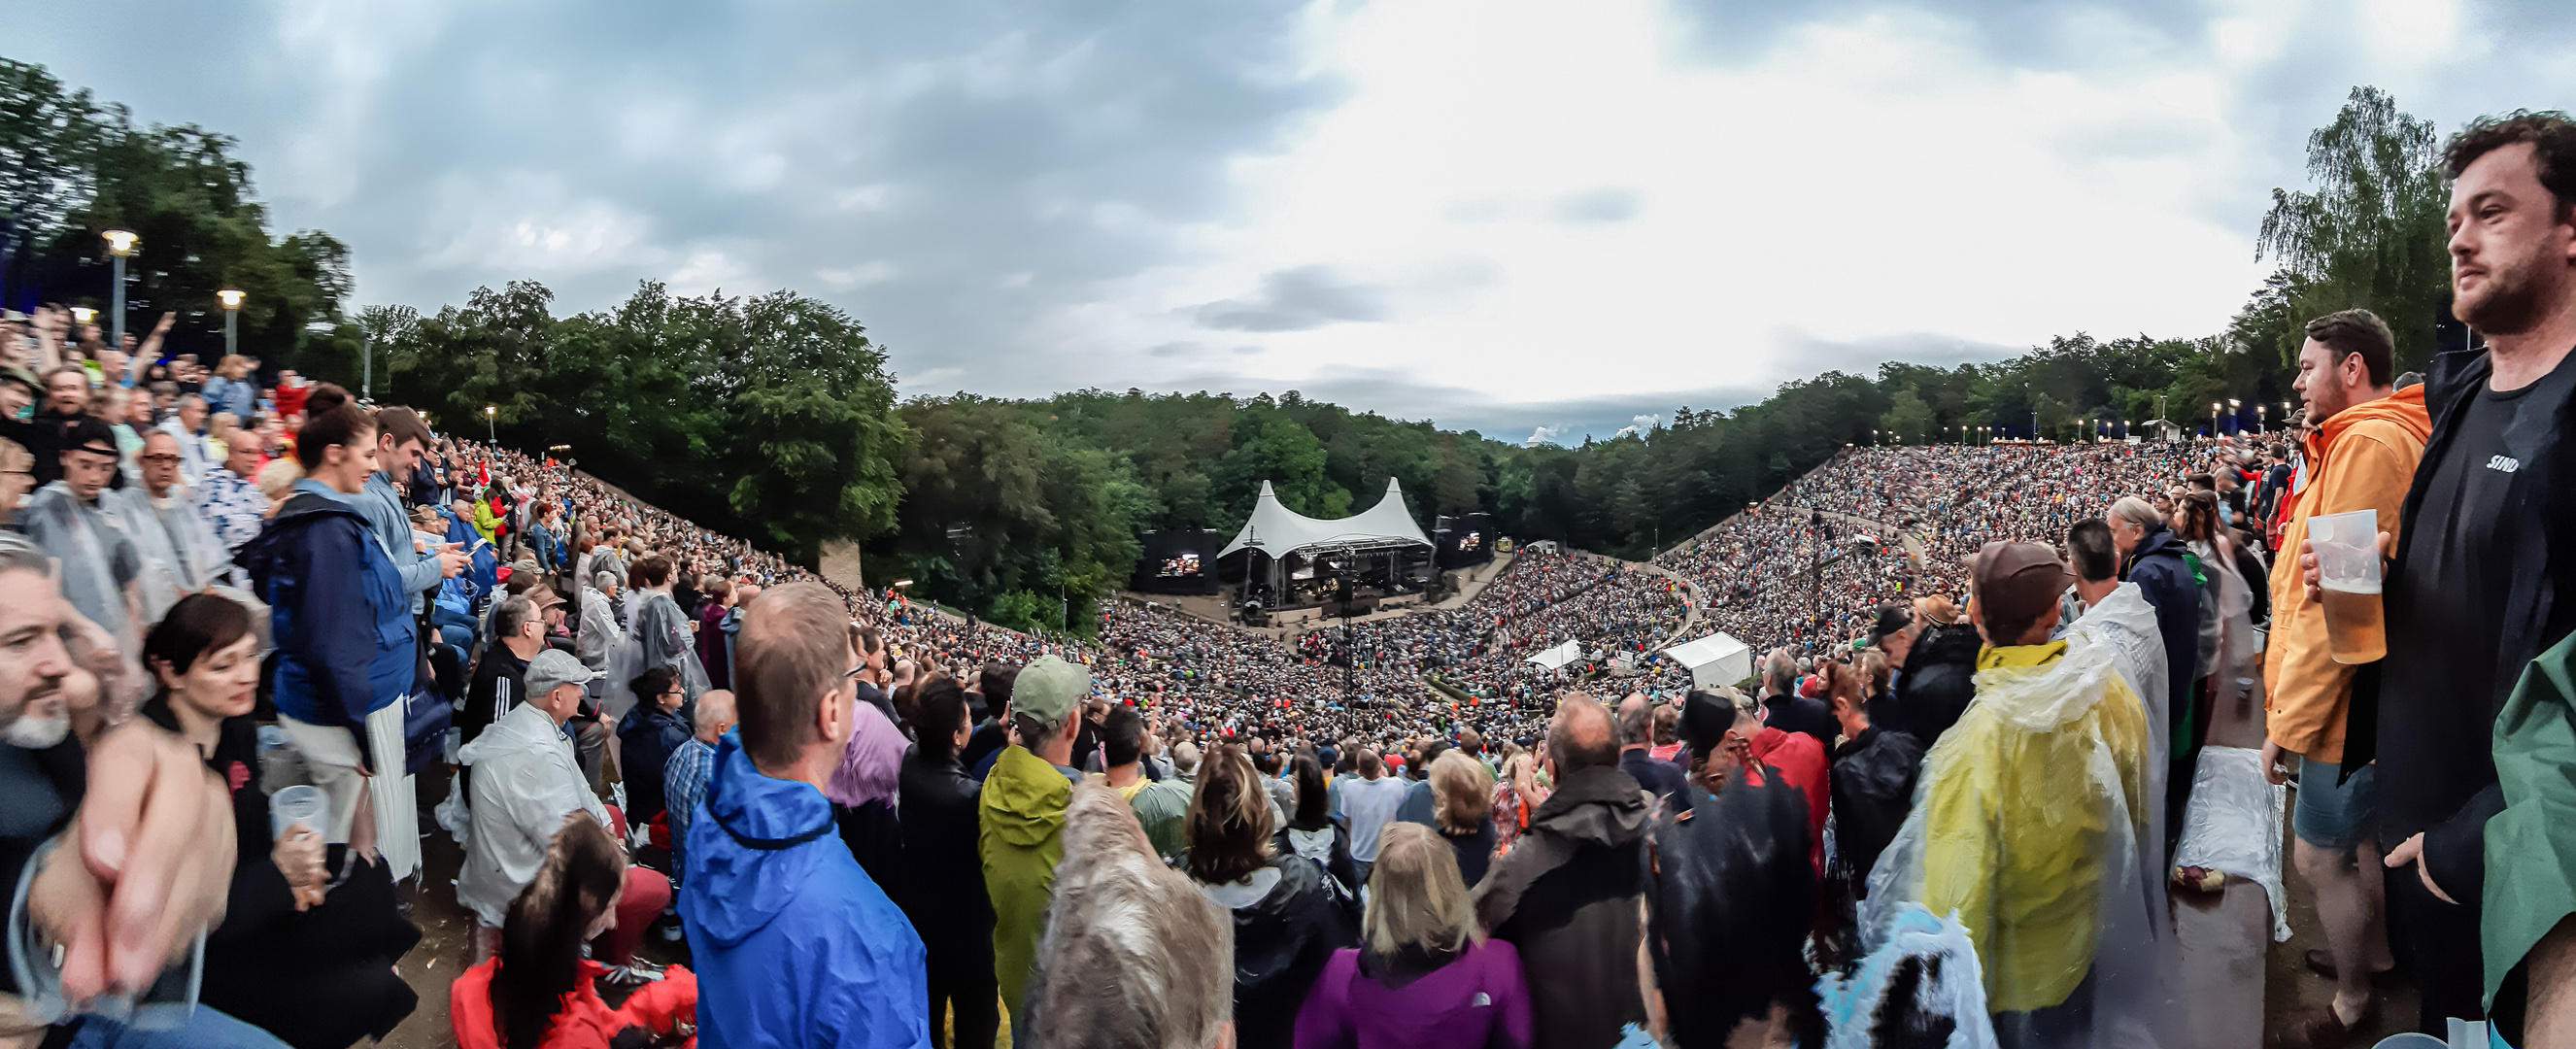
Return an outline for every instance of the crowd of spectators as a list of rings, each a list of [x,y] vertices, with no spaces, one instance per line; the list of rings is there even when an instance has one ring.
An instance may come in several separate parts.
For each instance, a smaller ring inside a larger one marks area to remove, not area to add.
[[[1549,1045],[1809,1043],[1858,1023],[1877,1044],[1942,1044],[1959,1029],[2019,1046],[2166,1031],[2174,1008],[2149,899],[2159,899],[2216,693],[2251,657],[2242,637],[2267,614],[2286,448],[2263,441],[1852,450],[1649,564],[1524,549],[1461,602],[1276,636],[1122,595],[1075,634],[1021,633],[836,580],[629,496],[565,463],[436,432],[421,415],[229,357],[213,367],[73,343],[50,313],[17,346],[47,371],[3,370],[0,507],[0,664],[1,870],[24,883],[14,917],[60,948],[49,969],[11,968],[0,1032],[82,1045],[339,1046],[383,1036],[421,1004],[393,971],[416,953],[421,894],[451,893],[472,927],[444,1008],[459,1045],[860,1044],[1054,1045]],[[1755,680],[1698,684],[1661,649],[1721,629],[1762,653]],[[453,887],[425,877],[432,834],[464,853]]]

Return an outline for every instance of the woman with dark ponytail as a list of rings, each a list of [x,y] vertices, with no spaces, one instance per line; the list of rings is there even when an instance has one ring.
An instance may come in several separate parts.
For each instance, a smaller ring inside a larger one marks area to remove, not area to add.
[[[599,996],[593,983],[608,967],[581,957],[581,946],[614,927],[627,864],[622,850],[597,823],[579,811],[568,815],[551,842],[536,875],[508,908],[499,955],[469,969],[451,985],[451,1024],[460,1049],[604,1049],[661,1044],[676,1035],[692,1046],[698,981],[684,966],[671,965],[663,980],[643,986],[612,1010]]]

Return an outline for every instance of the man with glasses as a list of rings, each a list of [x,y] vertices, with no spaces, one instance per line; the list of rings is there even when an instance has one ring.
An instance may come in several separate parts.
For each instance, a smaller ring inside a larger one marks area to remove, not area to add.
[[[119,455],[115,433],[105,421],[84,414],[65,428],[58,464],[61,479],[46,484],[29,499],[19,517],[27,534],[62,564],[62,592],[83,615],[119,639],[120,647],[129,652],[139,651],[140,608],[136,585],[144,567],[140,552],[101,501],[101,495],[117,472]]]
[[[138,458],[141,484],[104,495],[100,504],[117,517],[143,559],[143,571],[138,584],[138,600],[144,622],[155,622],[184,595],[201,592],[218,581],[241,586],[236,567],[203,515],[187,500],[179,482],[183,466],[178,440],[166,431],[149,430]]]

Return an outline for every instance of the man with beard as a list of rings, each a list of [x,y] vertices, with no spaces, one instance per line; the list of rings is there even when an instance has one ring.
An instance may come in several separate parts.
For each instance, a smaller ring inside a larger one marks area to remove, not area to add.
[[[188,743],[138,717],[104,732],[87,748],[69,733],[72,700],[107,695],[120,707],[139,682],[98,627],[83,620],[59,592],[46,554],[21,537],[0,535],[0,746],[0,879],[22,887],[8,920],[60,945],[59,1002],[45,1003],[8,968],[0,968],[0,1042],[95,1047],[278,1047],[275,1038],[214,1010],[198,1006],[170,1029],[147,1031],[81,1012],[113,1010],[111,989],[150,986],[169,964],[185,965],[183,949],[221,916],[230,886],[236,843],[230,796]]]
[[[2568,635],[2570,611],[2553,597],[2576,586],[2576,455],[2558,443],[2576,422],[2576,368],[2566,364],[2576,331],[2576,124],[2555,113],[2474,122],[2446,148],[2454,310],[2488,345],[2437,355],[2425,382],[2433,429],[2403,505],[2384,585],[2387,658],[2357,681],[2342,765],[2350,770],[2376,757],[2390,924],[2421,985],[2420,1029],[2441,1032],[2446,1017],[2479,1019],[2490,1001],[2515,1045],[2576,1042],[2568,879],[2576,840],[2563,815],[2541,818],[2537,810],[2565,804],[2567,748],[2501,757],[2551,731],[2567,732],[2563,700],[2543,717],[2497,719],[2499,708],[2525,667]],[[2499,767],[2516,769],[2522,808],[2498,826],[2488,824],[2506,804]],[[2490,920],[2481,981],[2481,910]],[[2311,553],[2302,558],[2313,600],[2316,577]],[[2559,778],[2554,797],[2534,774]],[[2530,1027],[2519,1028],[2527,985]]]

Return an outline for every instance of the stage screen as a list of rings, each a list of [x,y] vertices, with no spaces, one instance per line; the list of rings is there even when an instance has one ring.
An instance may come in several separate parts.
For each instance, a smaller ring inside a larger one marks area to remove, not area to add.
[[[1475,513],[1450,518],[1450,529],[1434,538],[1438,545],[1437,565],[1444,569],[1481,564],[1490,561],[1495,551],[1496,534],[1491,514]]]
[[[1216,552],[1223,548],[1224,537],[1206,530],[1157,530],[1140,534],[1140,559],[1133,576],[1132,587],[1143,592],[1182,594],[1216,593],[1218,582],[1212,569]]]

